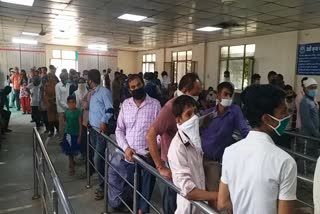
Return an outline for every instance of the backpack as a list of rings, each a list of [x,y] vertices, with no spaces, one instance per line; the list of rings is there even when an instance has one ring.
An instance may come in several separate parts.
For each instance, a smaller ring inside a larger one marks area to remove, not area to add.
[[[111,158],[110,163],[111,167],[109,168],[108,175],[108,202],[110,206],[114,209],[117,209],[125,207],[124,206],[122,202],[119,198],[120,197],[131,207],[132,207],[133,199],[133,190],[120,176],[120,175],[125,178],[133,185],[135,165],[129,163],[125,161],[123,155],[117,152],[114,152]],[[113,169],[116,169],[120,174],[119,176],[116,171]]]

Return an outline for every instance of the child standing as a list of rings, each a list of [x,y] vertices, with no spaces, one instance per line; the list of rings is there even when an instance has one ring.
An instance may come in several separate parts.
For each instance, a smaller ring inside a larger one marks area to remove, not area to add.
[[[81,138],[82,120],[82,115],[81,110],[76,108],[76,98],[73,96],[69,96],[67,99],[68,108],[65,112],[65,115],[66,127],[64,136],[63,141],[61,144],[62,149],[65,154],[69,157],[69,170],[70,175],[74,175],[75,170],[74,167],[74,156],[77,155],[80,149]]]
[[[24,114],[31,114],[30,97],[30,95],[27,89],[28,81],[27,75],[25,70],[21,70],[20,75],[20,102],[22,107],[23,113]]]

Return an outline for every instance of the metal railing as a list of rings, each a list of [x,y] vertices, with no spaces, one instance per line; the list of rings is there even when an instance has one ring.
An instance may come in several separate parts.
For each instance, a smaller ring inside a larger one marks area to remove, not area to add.
[[[303,135],[296,132],[288,132],[288,131],[284,134],[292,138],[290,140],[291,145],[291,149],[280,146],[283,150],[290,154],[291,156],[297,160],[298,160],[302,159],[303,167],[303,173],[298,173],[298,174],[297,178],[302,182],[307,183],[313,185],[313,181],[312,176],[307,176],[307,162],[310,162],[316,164],[317,162],[317,158],[313,157],[308,154],[307,149],[308,144],[318,144],[318,145],[320,149],[320,139],[318,138]],[[297,201],[311,208],[315,208],[313,204],[308,203],[302,199],[297,198]],[[298,145],[301,144],[301,149],[298,149]]]
[[[59,178],[53,165],[47,152],[44,144],[39,133],[36,128],[33,128],[33,159],[34,181],[34,194],[32,199],[40,199],[42,207],[42,213],[47,214],[49,213],[58,214],[61,209],[59,209],[60,206],[62,209],[63,213],[68,214],[73,214],[75,213],[66,194]]]
[[[100,133],[98,129],[92,128],[87,130],[87,163],[86,167],[87,173],[87,188],[91,188],[90,166],[97,170],[94,165],[90,160],[89,155],[91,149],[95,152],[97,152],[94,147],[90,143],[90,132],[94,131],[102,135],[106,141],[105,157],[99,156],[104,159],[105,165],[105,175],[98,173],[96,174],[105,180],[104,190],[105,202],[104,213],[110,213],[109,209],[108,198],[108,185],[109,187],[108,174],[109,168],[112,168],[133,190],[133,200],[132,207],[123,199],[119,195],[118,197],[126,208],[132,213],[136,214],[138,210],[137,203],[138,197],[140,197],[157,213],[162,214],[161,210],[155,206],[152,202],[147,200],[138,189],[139,178],[138,171],[138,167],[140,167],[145,170],[146,170],[154,176],[161,182],[172,189],[178,194],[180,193],[180,189],[177,187],[170,181],[160,175],[156,169],[147,163],[140,157],[137,155],[133,155],[134,162],[135,166],[134,179],[133,184],[119,173],[118,170],[113,167],[110,161],[111,148],[109,147],[112,146],[114,150],[115,148],[120,154],[124,155],[123,151],[112,138],[102,133]],[[190,213],[192,213],[192,208],[197,207],[202,213],[209,214],[219,214],[214,210],[210,206],[203,202],[195,201],[190,201],[191,205]]]

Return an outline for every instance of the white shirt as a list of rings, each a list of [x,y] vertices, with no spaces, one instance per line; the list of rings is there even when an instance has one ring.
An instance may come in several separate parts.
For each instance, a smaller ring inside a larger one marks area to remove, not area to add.
[[[173,183],[179,188],[181,189],[180,195],[177,195],[177,208],[174,214],[189,214],[191,205],[189,201],[181,196],[186,196],[190,192],[195,188],[205,190],[205,178],[203,166],[203,153],[198,150],[191,144],[184,144],[181,140],[177,131],[177,133],[171,142],[168,153],[168,160],[170,168],[172,172]],[[201,210],[200,210],[194,206],[193,207],[192,213],[197,214],[201,213]],[[184,135],[180,134],[182,140],[186,143],[188,141]]]
[[[39,108],[40,104],[40,89],[41,85],[36,86],[32,83],[30,83],[27,87],[29,90],[30,88],[31,96],[31,100],[30,105],[33,106],[38,106]]]
[[[105,81],[106,74],[102,74],[101,77],[101,82],[104,88],[105,86],[106,88]]]
[[[317,163],[314,176],[313,194],[314,208],[315,206],[314,213],[315,214],[320,214],[320,158],[319,156]]]
[[[162,84],[165,89],[168,89],[169,84],[171,84],[170,77],[168,76],[163,76]]]
[[[57,110],[58,113],[63,113],[68,107],[67,103],[67,99],[69,95],[70,84],[63,85],[63,84],[64,83],[60,82],[56,84],[55,89],[56,98]]]
[[[84,97],[88,92],[88,91],[85,87],[84,89],[80,89],[78,85],[78,89],[75,91],[76,101],[76,107],[79,109],[81,109],[82,105],[82,101]]]
[[[222,171],[221,181],[228,186],[233,207],[233,214],[277,214],[277,200],[296,200],[297,172],[297,168],[296,163],[291,156],[276,146],[270,136],[265,133],[251,130],[246,138],[231,146],[226,149],[223,156]]]

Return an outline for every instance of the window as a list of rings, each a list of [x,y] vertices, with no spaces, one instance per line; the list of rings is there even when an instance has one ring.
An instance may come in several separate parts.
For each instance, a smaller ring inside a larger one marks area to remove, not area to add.
[[[234,85],[236,90],[242,90],[249,85],[251,80],[251,76],[253,73],[253,68],[255,48],[255,44],[248,44],[246,45],[228,46],[224,46],[220,48],[220,58],[219,62],[220,72],[220,82],[225,81],[224,72],[229,70],[230,74],[230,80]]]
[[[50,60],[50,64],[54,65],[57,69],[56,74],[59,78],[62,69],[66,68],[67,70],[74,69],[78,70],[77,69],[78,66],[76,58],[76,53],[75,51],[57,50],[52,50],[52,59]]]
[[[145,54],[147,55],[143,55],[143,63],[142,67],[143,69],[142,68],[143,73],[150,72],[154,72],[155,70],[156,54]]]
[[[175,83],[179,82],[182,77],[187,73],[189,73],[193,71],[195,69],[191,68],[193,67],[192,58],[192,51],[190,50],[188,51],[172,52],[172,59],[173,67],[174,81]]]

